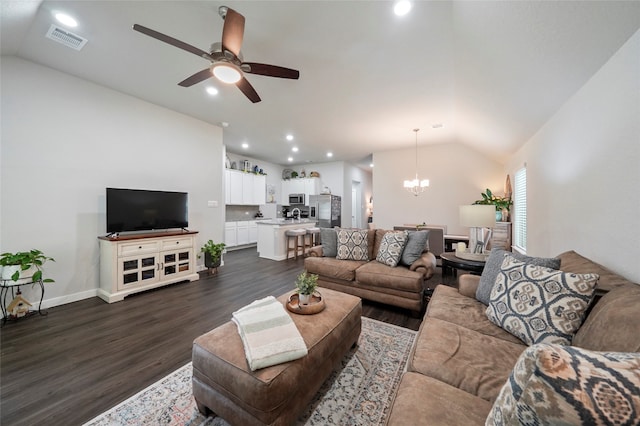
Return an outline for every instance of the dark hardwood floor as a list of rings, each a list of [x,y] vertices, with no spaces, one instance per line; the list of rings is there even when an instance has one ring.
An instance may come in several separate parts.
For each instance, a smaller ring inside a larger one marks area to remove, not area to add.
[[[0,331],[1,354],[0,367],[0,424],[4,426],[44,424],[51,425],[79,425],[103,412],[190,361],[192,341],[198,336],[230,320],[232,312],[256,299],[293,290],[295,277],[303,268],[303,258],[278,262],[258,258],[255,248],[228,252],[225,256],[225,265],[213,276],[203,272],[199,281],[178,284],[130,296],[120,303],[108,304],[97,297],[49,309],[48,316],[36,316],[5,324]],[[412,317],[408,311],[370,302],[363,301],[363,315],[417,331],[422,319]],[[438,274],[429,281],[430,286],[441,281]]]

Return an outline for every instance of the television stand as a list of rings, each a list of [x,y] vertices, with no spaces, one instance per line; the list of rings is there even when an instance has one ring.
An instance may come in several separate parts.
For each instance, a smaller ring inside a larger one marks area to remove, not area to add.
[[[100,246],[100,287],[98,291],[98,296],[109,303],[120,301],[131,294],[183,281],[193,281],[199,279],[195,263],[196,256],[195,241],[198,232],[177,230],[176,231],[129,235],[112,234],[98,238]]]

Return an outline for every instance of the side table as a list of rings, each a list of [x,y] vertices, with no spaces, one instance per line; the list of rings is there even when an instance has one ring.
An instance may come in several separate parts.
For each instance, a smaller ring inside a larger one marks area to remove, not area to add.
[[[38,306],[37,313],[41,315],[47,315],[47,311],[42,311],[41,307],[44,297],[45,290],[43,281],[41,280],[25,282],[16,282],[12,280],[6,280],[0,279],[0,307],[3,316],[2,325],[4,325],[9,319],[8,305],[16,296],[21,286],[32,285],[40,285],[41,297]],[[37,311],[30,311],[25,317],[33,314]],[[7,302],[7,296],[11,293],[11,299]]]
[[[456,256],[454,252],[446,252],[441,254],[442,268],[442,276],[445,277],[448,273],[449,269],[453,271],[453,276],[457,276],[457,269],[465,270],[478,275],[482,273],[486,262],[484,261],[479,261],[463,259]]]

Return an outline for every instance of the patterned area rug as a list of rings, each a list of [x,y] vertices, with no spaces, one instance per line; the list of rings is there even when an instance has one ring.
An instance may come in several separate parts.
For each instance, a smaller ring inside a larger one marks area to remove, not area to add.
[[[381,425],[385,423],[390,407],[416,335],[415,331],[362,317],[362,329],[357,348],[346,355],[340,368],[333,373],[316,395],[308,409],[298,421],[297,425]],[[227,422],[217,417],[204,417],[198,411],[193,398],[191,385],[192,365],[189,363],[84,425],[86,426],[125,425],[155,425],[226,426]]]

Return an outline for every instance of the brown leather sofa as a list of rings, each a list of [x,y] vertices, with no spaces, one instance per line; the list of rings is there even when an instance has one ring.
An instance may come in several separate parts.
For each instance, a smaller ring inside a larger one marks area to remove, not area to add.
[[[436,258],[431,252],[427,251],[409,267],[403,266],[390,267],[375,260],[381,242],[384,235],[391,230],[371,229],[367,231],[368,249],[368,261],[339,260],[334,257],[323,257],[322,246],[317,246],[310,249],[304,263],[305,268],[308,272],[319,275],[317,285],[350,294],[366,299],[404,308],[417,312],[422,312],[424,305],[424,295],[425,281],[432,277],[436,267]]]
[[[388,421],[389,425],[423,424],[428,425],[484,425],[492,406],[520,355],[527,347],[523,342],[488,320],[485,314],[487,306],[475,299],[479,276],[463,275],[459,277],[459,289],[438,285],[429,303],[405,372],[403,376]],[[593,307],[573,339],[572,345],[593,351],[640,352],[640,286],[621,277],[571,250],[560,255],[562,270],[566,272],[600,274],[595,296],[604,294]]]

